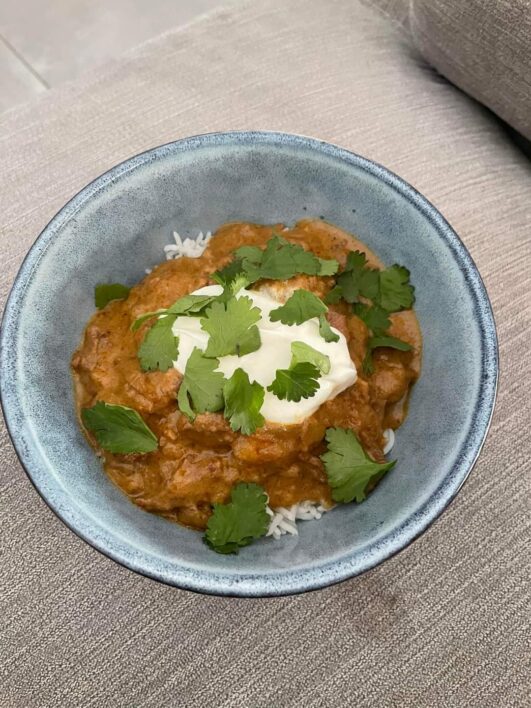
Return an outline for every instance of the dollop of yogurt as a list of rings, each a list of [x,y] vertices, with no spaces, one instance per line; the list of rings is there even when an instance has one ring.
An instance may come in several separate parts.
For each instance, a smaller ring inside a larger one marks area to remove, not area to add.
[[[262,311],[261,319],[256,323],[259,330],[262,344],[258,350],[240,357],[232,355],[219,358],[219,369],[228,379],[237,368],[242,368],[248,375],[251,382],[256,381],[266,389],[261,412],[267,422],[287,425],[300,423],[315,412],[323,403],[335,397],[355,382],[357,377],[356,368],[350,357],[346,340],[343,334],[336,329],[331,329],[340,337],[338,342],[326,342],[319,333],[319,323],[317,318],[313,318],[299,325],[286,325],[280,322],[272,322],[269,318],[270,312],[283,304],[266,293],[242,289],[235,297],[247,297]],[[319,376],[319,387],[314,396],[297,402],[278,399],[267,387],[275,378],[277,369],[289,369],[292,356],[291,343],[301,341],[329,357],[331,366],[328,374]],[[209,335],[201,328],[200,317],[181,316],[176,318],[173,328],[174,335],[179,337],[179,353],[174,365],[179,372],[184,373],[187,361],[195,346],[204,352],[207,346]],[[220,285],[210,285],[193,292],[198,295],[218,295],[223,291]]]

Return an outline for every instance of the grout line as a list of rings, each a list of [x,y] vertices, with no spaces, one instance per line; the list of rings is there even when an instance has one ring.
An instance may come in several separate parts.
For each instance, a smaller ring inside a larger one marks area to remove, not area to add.
[[[5,45],[8,50],[12,52],[15,56],[44,88],[50,89],[50,86],[45,80],[32,66],[16,49],[4,36],[0,34],[0,41]]]

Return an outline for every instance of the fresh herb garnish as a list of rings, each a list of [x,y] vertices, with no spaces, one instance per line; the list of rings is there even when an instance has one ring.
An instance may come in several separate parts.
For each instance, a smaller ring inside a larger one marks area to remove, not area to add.
[[[100,401],[90,408],[82,409],[81,416],[84,426],[93,433],[100,447],[112,453],[124,454],[133,453],[147,453],[156,450],[159,444],[156,437],[136,411],[126,406],[109,404]]]
[[[328,444],[328,451],[321,456],[332,492],[332,497],[335,502],[346,503],[356,500],[360,504],[366,497],[367,484],[373,479],[381,476],[395,465],[396,461],[381,463],[374,462],[366,453],[352,430],[339,428],[329,428],[326,432],[326,440]]]
[[[396,349],[402,351],[410,351],[412,348],[410,344],[390,335],[386,334],[386,330],[390,327],[391,322],[386,311],[378,305],[369,306],[362,303],[356,303],[353,307],[354,312],[366,325],[372,334],[367,341],[367,350],[362,363],[362,367],[365,374],[371,374],[374,369],[372,355],[375,348],[386,347]]]
[[[110,301],[126,299],[130,291],[130,288],[124,285],[117,283],[113,284],[99,284],[95,286],[94,299],[96,308],[101,309],[105,307]]]
[[[298,274],[321,275],[323,270],[330,274],[337,272],[338,265],[336,261],[326,261],[317,257],[311,252],[306,250],[299,245],[290,242],[275,234],[268,242],[264,251],[254,247],[244,247],[236,251],[235,256],[243,260],[245,270],[256,279],[288,279]]]
[[[382,347],[391,348],[401,351],[410,351],[412,348],[410,344],[390,335],[383,336],[371,337],[367,343],[367,351],[362,364],[363,372],[370,375],[374,369],[372,358],[372,353],[374,349]]]
[[[312,397],[319,388],[319,380],[320,371],[314,364],[307,362],[300,362],[291,366],[287,369],[280,369],[276,371],[276,376],[272,383],[268,386],[267,390],[270,391],[281,400],[299,402],[302,398],[306,399]]]
[[[344,270],[336,277],[336,287],[327,294],[327,302],[337,302],[340,295],[349,303],[358,303],[361,297],[372,301],[388,313],[396,312],[405,309],[410,309],[414,303],[414,288],[409,282],[410,272],[404,267],[396,264],[384,270],[371,269],[368,265],[366,255],[360,251],[355,251],[348,254],[347,260]]]
[[[173,362],[178,358],[178,338],[173,334],[172,327],[176,318],[169,316],[164,316],[157,320],[154,325],[150,328],[138,350],[138,357],[143,371],[153,371],[157,369],[164,372],[173,366]]]
[[[412,347],[410,344],[399,339],[391,336],[382,336],[378,337],[373,337],[369,339],[369,348],[374,349],[380,347],[387,347],[396,349],[402,351],[410,351]]]
[[[216,371],[220,362],[215,358],[206,358],[199,348],[194,348],[186,364],[184,376],[179,388],[177,400],[180,409],[192,422],[198,413],[221,411],[224,405],[223,390],[225,379],[222,372]]]
[[[324,313],[319,318],[319,333],[323,338],[327,342],[339,342],[339,335],[333,331]]]
[[[233,431],[240,431],[245,435],[251,435],[264,424],[264,419],[260,412],[264,400],[265,390],[258,382],[251,383],[247,373],[239,367],[234,372],[230,379],[226,381],[223,391],[225,403],[224,415],[228,420]]]
[[[132,331],[137,331],[146,320],[163,315],[173,316],[174,321],[177,316],[186,315],[193,315],[197,316],[203,313],[206,308],[220,296],[203,295],[189,294],[179,299],[168,308],[146,313],[137,318],[133,323],[131,327]]]
[[[240,548],[248,545],[266,534],[270,520],[266,511],[268,498],[264,490],[260,485],[252,483],[238,483],[232,489],[230,502],[226,504],[214,504],[212,514],[208,521],[204,538],[205,543],[216,552],[224,554],[237,554]]]
[[[321,299],[309,291],[302,289],[297,289],[288,299],[284,305],[271,311],[270,316],[271,321],[280,321],[284,324],[290,325],[301,324],[305,321],[317,317],[319,321],[319,333],[326,342],[335,342],[339,341],[339,335],[333,331],[326,317],[327,307]]]
[[[367,327],[376,337],[384,334],[390,326],[391,322],[386,311],[377,305],[369,306],[362,303],[356,303],[353,307],[354,314],[360,318],[364,322]]]
[[[299,274],[325,276],[334,275],[338,269],[338,261],[322,259],[307,251],[298,244],[294,244],[275,234],[268,242],[264,250],[254,246],[245,246],[238,248],[235,252],[235,261],[213,275],[216,281],[226,284],[238,274],[245,274],[249,284],[261,279],[276,279],[285,280]]]
[[[206,310],[205,316],[201,321],[201,328],[210,335],[205,353],[205,357],[220,357],[234,354],[241,356],[257,350],[261,344],[259,330],[255,323],[261,319],[261,312],[259,308],[253,306],[252,300],[247,297],[229,299],[227,303],[215,302]]]
[[[303,362],[308,362],[316,366],[322,374],[327,375],[330,371],[331,366],[330,362],[330,358],[326,355],[307,344],[301,341],[294,341],[291,345],[291,349],[292,357],[290,367],[293,367],[295,364]]]
[[[360,251],[353,251],[348,254],[345,267],[341,274],[337,277],[337,286],[341,287],[342,296],[347,302],[352,303],[357,302],[360,296],[372,299],[377,296],[379,283],[379,270],[368,269],[366,255]]]
[[[380,347],[388,347],[409,352],[411,345],[385,333],[392,324],[388,314],[412,307],[414,300],[414,288],[409,283],[409,271],[402,266],[394,265],[382,271],[368,269],[366,255],[359,251],[348,253],[347,262],[344,270],[337,278],[337,285],[328,293],[327,302],[337,302],[338,297],[342,297],[348,302],[353,304],[353,312],[365,323],[371,334],[367,344],[367,350],[361,367],[366,375],[373,373],[372,351]],[[372,306],[359,301],[360,297],[372,301]]]
[[[342,296],[342,288],[338,285],[336,285],[327,293],[324,299],[325,304],[329,305],[332,304],[337,304],[341,300]]]
[[[408,269],[402,266],[396,264],[380,272],[379,294],[376,299],[382,308],[390,312],[395,312],[411,308],[414,302],[414,288],[409,282],[410,273]]]
[[[297,289],[293,293],[283,305],[271,311],[270,316],[271,321],[279,321],[286,325],[299,325],[308,320],[326,313],[328,309],[321,299],[308,290],[302,289]]]
[[[224,288],[229,287],[235,282],[237,278],[240,278],[248,283],[248,281],[244,273],[241,259],[235,259],[226,266],[215,272],[211,276],[213,280]],[[245,288],[245,285],[241,286]]]

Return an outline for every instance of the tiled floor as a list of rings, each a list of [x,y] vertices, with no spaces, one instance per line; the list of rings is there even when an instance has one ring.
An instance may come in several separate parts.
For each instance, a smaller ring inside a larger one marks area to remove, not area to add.
[[[73,78],[86,69],[103,62],[160,33],[185,23],[194,17],[221,4],[220,0],[0,0],[0,113],[66,80]]]

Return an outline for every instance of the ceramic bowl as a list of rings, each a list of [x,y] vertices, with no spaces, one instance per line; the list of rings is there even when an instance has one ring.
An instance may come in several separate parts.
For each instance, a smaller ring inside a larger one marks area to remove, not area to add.
[[[359,574],[385,560],[415,539],[449,504],[470,472],[485,438],[494,405],[498,366],[495,327],[489,301],[477,269],[461,241],[439,212],[409,185],[383,167],[343,149],[318,140],[278,133],[235,132],[201,135],[158,147],[119,164],[87,186],[58,213],[37,239],[19,271],[5,311],[1,339],[2,403],[10,434],[24,468],[44,500],[75,533],[109,557],[135,571],[179,587],[213,594],[255,596],[279,595],[319,588]],[[363,504],[340,506],[317,522],[300,522],[300,536],[261,540],[233,557],[215,554],[203,544],[201,534],[140,510],[109,480],[76,424],[69,360],[93,311],[93,288],[98,282],[122,282],[132,286],[144,276],[145,270],[164,259],[163,246],[171,241],[172,230],[191,237],[232,220],[289,224],[308,216],[321,217],[357,235],[388,264],[398,262],[409,267],[417,296],[416,307],[424,337],[423,373],[412,394],[408,418],[398,432],[393,455],[399,462]]]

